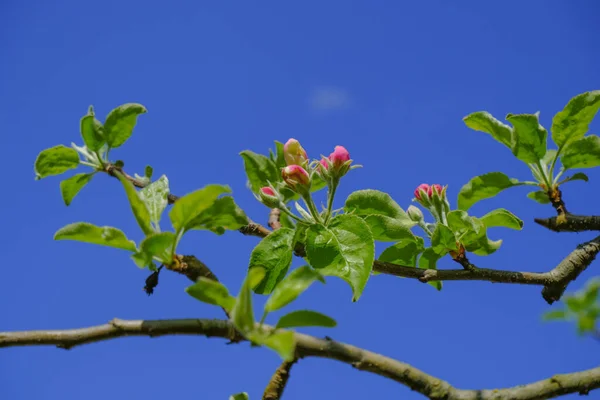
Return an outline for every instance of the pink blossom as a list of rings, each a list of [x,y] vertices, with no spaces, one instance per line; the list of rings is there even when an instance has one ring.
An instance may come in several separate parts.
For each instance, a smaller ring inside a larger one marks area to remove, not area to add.
[[[341,146],[335,146],[334,150],[335,151],[330,154],[329,159],[332,163],[335,168],[339,168],[346,162],[350,160],[350,156],[348,151],[347,151],[345,147]]]
[[[325,160],[324,158],[319,161],[323,169],[327,170],[329,165],[328,164],[326,160],[326,158]]]
[[[289,165],[282,169],[282,177],[285,182],[293,189],[295,189],[299,186],[308,187],[310,183],[310,177],[308,173],[305,169],[298,165]]]
[[[430,198],[433,195],[434,191],[439,195],[441,195],[443,189],[441,185],[437,184],[432,184],[428,189],[427,193]]]
[[[275,197],[276,195],[272,188],[268,187],[262,187],[260,190],[264,195],[271,196]]]
[[[430,186],[427,184],[423,183],[418,186],[414,192],[415,196],[417,200],[422,200],[421,198],[421,194],[423,191],[426,195],[431,190]]]

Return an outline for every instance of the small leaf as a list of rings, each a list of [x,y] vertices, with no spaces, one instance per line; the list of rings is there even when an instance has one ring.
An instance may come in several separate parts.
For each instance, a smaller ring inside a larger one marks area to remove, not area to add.
[[[506,119],[513,125],[513,132],[511,146],[514,155],[519,159],[527,163],[536,163],[542,159],[546,153],[547,149],[546,141],[547,139],[547,132],[545,128],[539,124],[539,114],[509,114]]]
[[[137,222],[145,235],[148,235],[155,232],[151,224],[150,214],[146,205],[131,182],[126,179],[122,174],[117,172],[116,175],[121,182],[124,188],[130,204],[132,211]]]
[[[127,141],[131,135],[136,124],[138,116],[147,112],[146,108],[143,105],[135,103],[126,103],[112,110],[107,117],[104,124],[104,133],[107,143],[110,148],[115,148],[119,147]]]
[[[389,247],[383,251],[379,258],[380,261],[406,266],[416,267],[418,255],[422,253],[424,249],[424,243],[422,238],[418,237],[416,241],[408,240],[403,240]]]
[[[161,216],[168,203],[169,185],[168,178],[163,174],[159,179],[140,190],[139,195],[143,202],[145,203],[150,215],[150,219],[155,225],[158,228]]]
[[[335,320],[330,317],[315,311],[307,310],[297,310],[289,313],[281,317],[278,322],[276,328],[279,329],[283,328],[304,327],[312,326],[327,327],[333,328],[337,325]]]
[[[294,202],[294,205],[296,209],[301,216],[305,220],[309,222],[313,223],[315,222],[314,219],[310,213],[301,206],[298,202]]]
[[[66,206],[69,206],[73,199],[79,192],[83,187],[91,181],[93,174],[81,173],[83,174],[77,174],[65,180],[61,181],[60,186],[61,193]]]
[[[294,359],[296,346],[294,334],[292,331],[286,331],[264,332],[257,330],[248,333],[248,339],[254,343],[268,347],[277,352],[282,359],[286,361],[291,361]]]
[[[561,157],[561,161],[565,169],[586,168],[590,168],[600,166],[600,137],[594,135],[590,135],[570,142],[564,151]]]
[[[509,211],[505,209],[498,209],[491,211],[482,217],[481,219],[487,228],[494,227],[504,227],[517,230],[521,230],[523,226],[523,221],[517,217]]]
[[[550,310],[552,311],[545,312],[541,318],[545,321],[553,321],[566,320],[567,318],[567,312],[564,310]]]
[[[267,301],[264,307],[265,312],[272,312],[282,308],[293,301],[311,285],[314,281],[318,280],[323,283],[326,283],[320,273],[308,266],[303,266],[293,271],[278,284],[275,287]]]
[[[319,173],[314,173],[311,177],[311,184],[310,191],[314,193],[326,187],[327,186],[327,182],[323,180]]]
[[[570,141],[582,138],[589,131],[589,125],[594,118],[600,107],[600,90],[579,94],[571,99],[562,111],[558,112],[553,118],[551,130],[553,139],[559,148],[562,147]]]
[[[229,292],[225,286],[219,282],[203,277],[199,277],[196,283],[186,288],[186,292],[193,297],[203,302],[214,305],[220,306],[229,312],[233,309],[236,299],[228,293]]]
[[[272,159],[278,169],[281,169],[287,166],[287,164],[284,157],[284,144],[278,141],[273,142],[275,143],[276,155]]]
[[[447,215],[447,219],[449,228],[454,232],[455,236],[464,239],[465,237],[469,238],[470,237],[479,235],[483,225],[478,222],[476,218],[469,216],[467,212],[460,210],[452,210]]]
[[[426,248],[423,253],[419,259],[419,268],[424,269],[432,269],[437,270],[437,262],[443,255],[438,254],[431,248]],[[441,281],[430,281],[426,283],[435,288],[439,291],[442,290],[442,286],[443,286]]]
[[[44,178],[48,176],[59,175],[71,169],[76,168],[79,164],[79,156],[76,150],[63,145],[59,145],[51,148],[46,149],[39,153],[36,159],[35,164],[36,179]]]
[[[463,120],[468,127],[474,130],[484,132],[489,134],[496,140],[510,148],[511,148],[511,140],[512,130],[510,126],[504,124],[487,112],[481,111],[470,114],[463,118]]]
[[[281,179],[280,172],[273,161],[271,161],[268,157],[247,150],[240,153],[244,161],[244,165],[250,187],[253,192],[257,193],[260,188],[268,184],[268,182],[274,183],[282,180]]]
[[[141,242],[139,252],[135,254],[133,258],[137,265],[142,268],[151,265],[153,261],[153,256],[159,259],[161,263],[169,265],[173,260],[173,247],[176,237],[172,232],[164,232],[149,235]]]
[[[252,252],[249,265],[250,270],[256,267],[260,267],[264,268],[266,273],[263,280],[256,287],[252,287],[257,294],[270,294],[276,286],[285,276],[292,261],[293,251],[292,244],[294,236],[294,230],[287,228],[280,228],[267,236],[259,242]]]
[[[244,335],[248,335],[253,331],[255,323],[252,305],[252,295],[251,288],[253,287],[264,278],[265,270],[259,267],[256,267],[249,270],[240,290],[235,304],[231,311],[231,320],[235,327]]]
[[[550,201],[546,192],[539,190],[541,191],[536,191],[528,193],[527,197],[541,204],[546,204],[550,203]]]
[[[594,331],[595,329],[596,320],[592,317],[586,314],[580,314],[577,323],[577,330],[580,335],[585,333]]]
[[[242,392],[230,396],[229,399],[230,400],[249,400],[249,397],[247,393],[246,392]]]
[[[502,191],[508,188],[525,184],[513,178],[510,178],[503,173],[499,172],[492,172],[472,178],[469,182],[462,187],[458,196],[458,208],[462,210],[467,210],[478,201],[493,197]]]
[[[344,214],[334,217],[330,222],[328,227],[316,224],[309,227],[307,231],[307,237],[306,251],[309,262],[312,267],[319,269],[321,274],[328,276],[337,276],[349,283],[353,291],[353,301],[357,301],[362,293],[370,276],[374,259],[374,242],[368,225],[358,216]]]
[[[416,224],[411,220],[403,209],[393,200],[389,194],[375,190],[368,189],[356,191],[350,194],[346,200],[344,208],[347,213],[351,213],[362,216],[371,215],[382,215],[406,222],[406,227],[411,227]]]
[[[548,149],[545,154],[541,161],[543,165],[548,166],[553,162],[556,157],[558,153],[557,150],[553,149]]]
[[[590,181],[589,180],[588,176],[585,174],[581,172],[578,172],[564,179],[561,183],[565,183],[571,181],[578,180],[582,180],[586,182]]]
[[[412,221],[408,222],[405,220],[401,220],[381,215],[368,215],[363,217],[371,230],[374,240],[389,242],[391,241],[396,242],[402,240],[415,240],[415,236],[407,225],[415,223]]]
[[[123,232],[119,229],[107,226],[100,227],[89,223],[81,222],[67,225],[57,231],[54,236],[54,240],[71,240],[95,244],[122,249],[134,252],[137,251],[135,243],[127,238]]]
[[[105,143],[104,133],[104,129],[102,123],[96,119],[94,114],[94,110],[92,106],[90,106],[87,114],[81,119],[80,124],[80,131],[86,147],[92,151],[96,151],[100,150]]]
[[[221,236],[227,230],[237,230],[249,223],[248,218],[242,209],[238,207],[231,196],[227,196],[215,200],[213,204],[203,211],[195,218],[189,222],[187,230],[209,230]]]
[[[212,185],[208,185],[203,188],[186,195],[178,200],[173,206],[169,214],[172,224],[176,231],[192,229],[194,220],[203,212],[207,209],[212,206],[219,196],[225,193],[231,193],[229,186],[216,185]]]
[[[150,180],[152,178],[153,172],[153,168],[149,165],[148,164],[145,168],[144,174],[146,178]]]
[[[451,250],[457,251],[458,249],[457,241],[455,236],[451,229],[447,226],[442,224],[438,224],[432,236],[431,241],[431,248],[437,253],[441,255],[445,254]]]

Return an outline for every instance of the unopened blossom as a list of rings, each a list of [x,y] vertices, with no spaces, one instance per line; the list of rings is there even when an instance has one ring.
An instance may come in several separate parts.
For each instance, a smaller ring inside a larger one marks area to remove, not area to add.
[[[310,177],[308,173],[305,169],[298,165],[289,165],[282,169],[282,178],[290,188],[296,191],[302,190],[306,190],[310,185]]]
[[[283,152],[285,161],[287,165],[297,165],[304,166],[308,161],[308,157],[306,152],[302,146],[301,146],[300,142],[293,138],[291,138],[285,143]]]

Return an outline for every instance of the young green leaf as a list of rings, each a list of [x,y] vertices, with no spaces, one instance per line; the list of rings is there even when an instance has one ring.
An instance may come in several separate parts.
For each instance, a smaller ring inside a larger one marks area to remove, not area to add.
[[[407,266],[416,267],[418,255],[424,251],[424,240],[418,236],[416,241],[408,240],[403,240],[389,247],[383,251],[379,258],[380,261],[392,263]]]
[[[297,310],[289,313],[281,317],[278,322],[276,328],[278,329],[298,327],[306,327],[310,326],[329,327],[331,328],[337,325],[335,320],[330,317],[318,312],[309,310]]]
[[[469,216],[467,212],[462,210],[452,210],[447,215],[448,226],[454,233],[456,237],[463,238],[466,236],[478,235],[483,225],[478,222],[476,218]]]
[[[590,181],[589,180],[588,176],[585,174],[581,172],[578,172],[574,174],[573,175],[566,178],[560,182],[561,184],[572,181],[577,180],[582,180],[586,182]]]
[[[285,276],[292,261],[293,251],[292,244],[294,236],[294,230],[287,228],[280,228],[267,236],[259,242],[252,252],[249,264],[249,269],[251,270],[256,267],[260,267],[264,268],[266,273],[263,280],[257,286],[253,288],[256,293],[263,294],[270,294],[276,286]]]
[[[71,169],[76,168],[79,164],[79,156],[76,150],[63,145],[59,145],[54,147],[44,150],[38,154],[35,163],[35,167],[36,179],[44,178],[48,176],[59,175]]]
[[[177,237],[171,232],[164,232],[162,233],[157,233],[147,236],[140,244],[139,252],[135,254],[133,258],[137,265],[142,268],[148,266],[153,263],[153,258],[155,257],[159,259],[161,263],[169,265],[173,260],[173,245]]]
[[[94,110],[92,106],[90,106],[87,115],[81,118],[80,125],[80,131],[85,144],[88,149],[92,151],[99,151],[105,143],[104,133],[104,129],[102,123],[96,119],[94,114]]]
[[[459,193],[457,202],[459,210],[467,210],[473,205],[481,200],[493,197],[505,189],[526,184],[513,178],[510,178],[503,173],[499,172],[492,172],[472,178],[469,182],[462,187]]]
[[[546,192],[539,190],[541,191],[536,191],[528,193],[527,197],[541,204],[546,204],[550,203],[550,201]]]
[[[266,156],[247,150],[240,153],[244,161],[244,165],[250,187],[253,192],[257,193],[261,187],[265,186],[269,182],[274,183],[281,180],[280,170],[276,167],[275,163]]]
[[[192,230],[209,230],[221,236],[227,230],[237,230],[248,224],[248,218],[242,209],[238,207],[231,196],[227,196],[215,200],[213,204],[203,211],[189,223],[187,229]]]
[[[191,229],[196,218],[207,209],[212,206],[219,196],[225,193],[231,193],[229,186],[217,185],[212,185],[208,185],[203,188],[186,195],[178,200],[173,206],[169,214],[172,224],[176,231]]]
[[[561,161],[565,169],[586,168],[590,168],[600,166],[600,137],[594,135],[590,135],[573,141],[571,141],[565,149],[561,157]]]
[[[600,90],[579,94],[571,99],[562,111],[558,112],[553,118],[551,130],[553,139],[556,144],[560,148],[572,141],[582,138],[588,132],[590,124],[598,111],[600,107]]]
[[[431,248],[437,253],[442,255],[446,253],[451,250],[458,251],[457,240],[454,234],[451,229],[447,226],[442,224],[438,224],[432,236],[431,241]]]
[[[419,257],[419,268],[424,269],[437,269],[437,261],[444,255],[437,254],[431,247],[424,250],[423,254]],[[443,286],[441,281],[429,281],[428,284],[432,286],[438,290],[438,291],[442,290],[442,286]]]
[[[374,240],[386,242],[396,242],[402,240],[415,240],[416,237],[406,225],[415,223],[412,220],[409,224],[405,219],[400,220],[382,215],[368,215],[363,217],[365,221],[368,225],[372,233]]]
[[[278,284],[273,290],[264,307],[265,312],[272,312],[281,308],[292,302],[294,300],[310,286],[314,281],[318,280],[323,283],[326,283],[320,273],[308,266],[303,266],[293,271]]]
[[[246,392],[242,392],[230,396],[229,399],[230,400],[249,400],[249,397],[247,393]]]
[[[258,330],[253,331],[248,333],[247,336],[253,343],[266,346],[277,352],[282,359],[286,361],[290,361],[294,359],[296,343],[293,331],[284,331],[266,332]]]
[[[548,311],[543,314],[542,319],[545,321],[555,321],[566,320],[568,317],[567,311],[561,309],[559,310],[554,310]]]
[[[546,153],[547,149],[546,145],[547,135],[546,129],[540,125],[538,114],[510,114],[505,118],[513,125],[512,146],[513,154],[519,159],[529,164],[536,163],[542,159]]]
[[[124,188],[131,207],[132,211],[137,222],[145,235],[151,234],[155,232],[151,224],[151,219],[150,214],[146,205],[131,182],[126,179],[121,173],[117,172],[116,175],[121,182]]]
[[[54,236],[54,240],[71,240],[95,244],[122,249],[134,252],[137,251],[135,243],[127,238],[123,232],[117,228],[106,226],[101,227],[88,223],[80,222],[67,225],[57,231]]]
[[[83,173],[81,174],[77,174],[65,180],[61,181],[60,186],[61,193],[66,206],[69,206],[73,199],[79,192],[83,187],[91,181],[93,174],[89,173]]]
[[[149,211],[150,219],[158,230],[161,216],[168,203],[169,185],[168,178],[163,174],[159,179],[140,190],[139,195]]]
[[[496,209],[492,211],[481,217],[481,219],[487,228],[494,227],[504,227],[517,230],[521,230],[523,226],[523,221],[517,217],[509,211],[505,209]]]
[[[203,302],[214,305],[220,306],[229,312],[233,309],[236,299],[230,295],[226,287],[222,284],[204,277],[200,277],[194,284],[186,288],[186,292],[193,297]]]
[[[470,114],[463,118],[463,120],[468,127],[474,130],[484,132],[489,134],[496,140],[510,148],[511,148],[511,140],[512,130],[510,126],[504,124],[487,112],[481,111]]]
[[[311,266],[320,270],[321,274],[328,276],[337,276],[349,283],[353,291],[353,301],[357,301],[362,293],[372,270],[372,266],[374,259],[374,241],[368,226],[359,216],[343,214],[332,219],[327,227],[320,225],[311,225],[307,231],[306,253]]]
[[[143,105],[135,103],[126,103],[112,110],[108,115],[104,124],[104,135],[107,143],[110,148],[115,148],[119,147],[127,141],[131,135],[136,124],[138,116],[147,112],[146,108]]]
[[[278,141],[275,141],[275,148],[276,152],[274,157],[270,157],[275,164],[278,169],[280,169],[284,168],[287,164],[284,157],[284,144]]]
[[[255,286],[264,278],[265,272],[264,268],[256,267],[249,270],[240,290],[235,304],[231,310],[231,320],[234,325],[242,334],[247,335],[255,330],[254,327],[255,323],[252,305],[252,295],[251,288]]]

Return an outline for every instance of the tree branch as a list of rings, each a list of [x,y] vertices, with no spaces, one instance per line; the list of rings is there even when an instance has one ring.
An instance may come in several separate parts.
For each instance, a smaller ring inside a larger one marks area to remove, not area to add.
[[[445,400],[523,400],[546,399],[572,393],[586,394],[593,389],[600,388],[600,367],[578,372],[558,375],[525,385],[503,389],[485,390],[461,390],[408,364],[350,345],[328,339],[322,339],[295,332],[296,350],[298,357],[316,357],[333,359],[350,365],[357,369],[377,374],[402,384],[432,399]],[[5,332],[0,333],[0,347],[7,347],[37,345],[54,345],[60,348],[67,349],[86,344],[128,336],[142,336],[155,337],[167,335],[197,335],[209,337],[218,337],[235,340],[238,336],[232,324],[224,320],[189,319],[169,320],[126,320],[114,319],[107,324],[85,328],[68,330]],[[274,329],[266,325],[265,329]]]
[[[283,361],[281,365],[277,369],[271,378],[263,394],[262,400],[280,400],[282,396],[289,378],[290,376],[290,371],[292,367],[297,361],[297,359],[290,361]]]
[[[269,227],[273,230],[277,230],[281,227],[280,218],[281,211],[277,208],[274,208],[270,210],[268,222]]]
[[[560,217],[554,217],[542,219],[538,218],[534,219],[535,222],[546,228],[556,232],[571,232],[594,231],[600,231],[600,216],[585,216],[570,214],[565,214],[562,218],[562,222]]]

